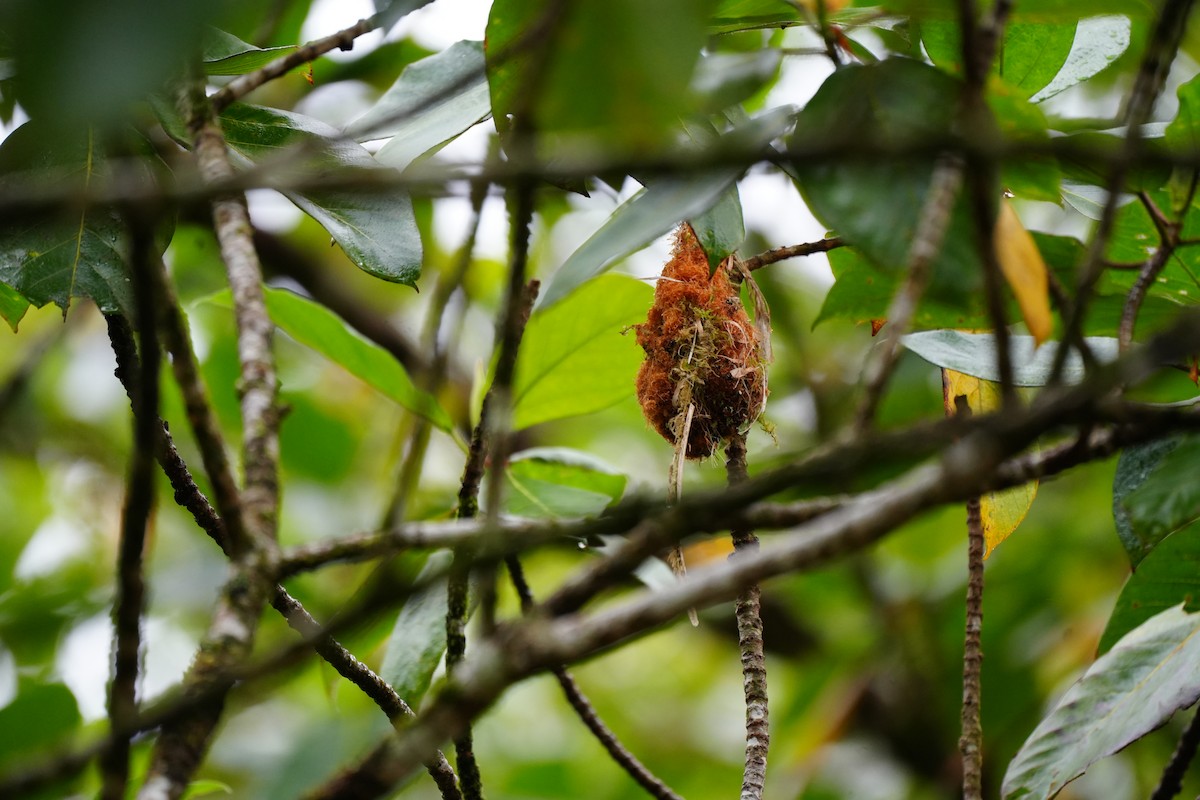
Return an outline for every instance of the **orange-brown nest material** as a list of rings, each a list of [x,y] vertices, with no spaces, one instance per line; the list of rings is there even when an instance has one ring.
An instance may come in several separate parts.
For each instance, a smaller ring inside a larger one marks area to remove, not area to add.
[[[637,377],[637,394],[646,418],[665,439],[674,445],[687,427],[686,458],[698,459],[710,456],[720,444],[750,425],[762,411],[767,391],[764,361],[757,333],[744,310],[736,287],[730,282],[731,256],[710,275],[707,257],[691,226],[685,223],[677,230],[673,254],[656,286],[655,301],[644,324],[635,326],[637,339],[647,354]],[[694,407],[689,428],[686,422],[689,403]]]

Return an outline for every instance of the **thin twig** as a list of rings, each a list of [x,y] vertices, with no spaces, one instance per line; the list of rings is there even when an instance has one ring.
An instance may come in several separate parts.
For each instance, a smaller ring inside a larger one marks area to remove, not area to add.
[[[761,800],[764,790],[770,737],[768,692],[760,589],[757,584],[750,584],[737,598],[735,612],[740,650],[746,711],[746,733],[745,760],[740,800]],[[746,439],[743,433],[732,437],[727,447],[727,477],[730,485],[742,484],[747,480]],[[758,538],[752,529],[739,527],[730,531],[735,550],[730,559],[737,559],[741,554],[758,552],[759,546]]]
[[[744,265],[748,271],[753,271],[786,259],[826,252],[844,246],[845,242],[839,237],[828,237],[818,241],[782,247],[763,252],[744,261]]]
[[[1179,244],[1181,224],[1167,218],[1147,194],[1143,191],[1139,195],[1160,236],[1159,244],[1152,256],[1142,265],[1136,279],[1127,296],[1123,307],[1118,330],[1118,341],[1120,349],[1125,352],[1132,344],[1136,321],[1142,305],[1149,290],[1174,253]],[[1196,190],[1196,180],[1194,175],[1189,194],[1194,194]],[[1191,197],[1189,197],[1184,207],[1191,207]]]
[[[354,25],[323,38],[311,42],[278,58],[252,73],[240,76],[212,95],[211,103],[215,113],[219,113],[231,103],[243,97],[251,91],[305,63],[310,62],[334,49],[351,50],[356,38],[378,27],[372,19],[361,19]]]
[[[961,714],[962,731],[959,744],[962,760],[964,800],[982,800],[982,748],[983,738],[980,714],[982,696],[981,689],[981,670],[983,657],[981,645],[984,537],[979,497],[974,497],[967,501],[968,559],[968,578],[963,665],[963,694]]]
[[[154,473],[160,358],[151,273],[155,269],[153,247],[153,223],[142,211],[131,211],[125,216],[130,225],[130,258],[141,355],[133,417],[133,441],[123,513],[117,572],[117,592],[114,607],[113,671],[109,691],[109,720],[112,731],[125,729],[135,717],[137,709],[137,683],[141,660],[142,626],[146,589],[143,568],[143,557],[147,532],[155,498]],[[103,800],[125,800],[129,774],[130,737],[117,737],[101,761],[102,785],[100,796]]]
[[[612,731],[600,718],[596,710],[581,689],[575,679],[565,667],[559,666],[551,669],[569,703],[584,724],[593,734],[617,764],[621,767],[651,796],[660,800],[681,800],[681,798],[639,761],[620,741]],[[513,585],[517,593],[523,613],[528,614],[534,609],[534,599],[518,555],[512,555],[504,560]]]
[[[1149,800],[1170,800],[1178,795],[1182,788],[1182,782],[1189,766],[1200,746],[1200,712],[1196,712],[1179,740],[1170,760],[1164,770],[1158,785]]]
[[[942,157],[935,166],[907,260],[907,277],[889,306],[884,338],[866,367],[864,378],[865,393],[856,414],[856,430],[861,432],[870,426],[900,354],[900,339],[907,332],[929,279],[933,262],[941,250],[963,174],[962,158],[947,155]]]

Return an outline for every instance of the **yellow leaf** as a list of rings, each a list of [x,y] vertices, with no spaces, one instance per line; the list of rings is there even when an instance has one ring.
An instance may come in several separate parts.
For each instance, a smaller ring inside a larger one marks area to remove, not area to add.
[[[1038,483],[1034,481],[1027,484],[996,492],[990,492],[981,496],[981,516],[985,541],[985,558],[1018,527],[1025,517],[1036,495]],[[998,384],[944,368],[942,372],[943,382],[944,404],[948,416],[956,413],[955,397],[964,396],[972,414],[986,413],[1000,407],[1001,396]]]
[[[1039,345],[1050,337],[1053,325],[1048,296],[1048,274],[1046,266],[1031,236],[1024,227],[1008,199],[1003,199],[996,223],[994,237],[997,258],[1001,271],[1014,294],[1029,332]]]

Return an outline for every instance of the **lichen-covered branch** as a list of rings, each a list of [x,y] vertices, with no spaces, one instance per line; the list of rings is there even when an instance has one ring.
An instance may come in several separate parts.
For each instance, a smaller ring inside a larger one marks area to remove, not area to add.
[[[769,700],[765,659],[763,623],[761,615],[761,593],[757,584],[751,584],[736,598],[735,611],[741,660],[746,711],[746,739],[743,777],[740,796],[742,800],[761,800],[764,791],[770,738],[769,719]],[[746,459],[746,438],[743,432],[730,439],[726,449],[728,483],[732,486],[743,483],[748,479]],[[731,558],[759,551],[759,539],[751,528],[737,527],[731,531],[735,551]]]
[[[213,201],[214,224],[232,291],[237,324],[245,479],[238,503],[246,541],[230,538],[229,544],[234,560],[231,575],[222,588],[205,637],[184,679],[184,695],[201,693],[211,696],[190,713],[164,724],[153,751],[147,777],[138,800],[174,800],[182,795],[204,756],[223,710],[225,696],[233,683],[228,676],[230,666],[244,664],[251,651],[262,610],[275,589],[273,580],[278,499],[278,424],[277,389],[271,345],[273,328],[263,302],[261,269],[252,242],[252,234],[244,197],[223,196]],[[187,84],[182,103],[200,172],[205,181],[221,182],[233,174],[223,137],[204,92],[204,85],[198,80]]]
[[[981,646],[984,539],[979,496],[967,501],[968,563],[968,577],[963,665],[963,688],[959,747],[962,758],[964,800],[982,800],[982,749],[983,737],[981,721],[981,675],[983,655]]]

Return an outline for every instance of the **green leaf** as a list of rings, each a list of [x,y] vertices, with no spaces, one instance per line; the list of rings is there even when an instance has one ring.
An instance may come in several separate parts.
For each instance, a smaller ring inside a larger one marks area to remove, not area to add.
[[[113,210],[93,207],[66,213],[61,217],[39,217],[0,223],[0,282],[14,290],[3,298],[3,313],[11,326],[21,316],[19,295],[39,307],[53,301],[66,313],[73,297],[92,297],[105,313],[131,313],[132,293],[124,258],[127,245],[124,224]],[[66,137],[35,122],[29,122],[14,131],[0,146],[0,187],[9,176],[21,181],[38,180],[45,189],[58,184],[85,190],[93,180],[104,180],[109,168],[89,130]]]
[[[583,135],[603,143],[606,148],[627,149],[665,145],[679,118],[690,111],[689,83],[706,36],[705,21],[713,0],[658,0],[652,4],[636,0],[613,0],[559,5],[556,0],[496,0],[492,5],[486,31],[487,50],[492,106],[498,127],[503,130],[508,116],[529,103],[534,129],[543,134]],[[545,25],[532,47],[526,34]]]
[[[0,283],[0,317],[3,317],[15,333],[21,320],[26,312],[30,304],[28,300],[6,284]]]
[[[1117,599],[1098,646],[1098,652],[1106,652],[1122,637],[1164,609],[1184,604],[1190,610],[1197,610],[1200,597],[1200,524],[1193,523],[1163,539],[1139,563],[1134,573],[1130,576]]]
[[[82,724],[74,695],[67,687],[59,683],[42,683],[24,679],[19,682],[16,698],[12,702],[0,710],[0,764],[11,766],[19,760],[26,760],[35,754],[59,743]]]
[[[1200,484],[1194,477],[1200,474],[1200,437],[1188,436],[1178,441],[1177,446],[1164,450],[1161,462],[1148,475],[1143,483],[1132,490],[1122,499],[1122,504],[1129,513],[1130,523],[1139,534],[1139,538],[1151,548],[1169,534],[1197,520],[1200,515]]]
[[[745,239],[744,217],[738,187],[735,182],[720,195],[715,205],[705,212],[688,220],[706,253],[711,271],[725,258],[737,250]]]
[[[1033,102],[1041,102],[1099,73],[1121,56],[1129,46],[1132,26],[1129,18],[1121,15],[1107,15],[1080,20],[1075,35],[1075,42],[1065,63],[1050,83],[1032,96]]]
[[[429,4],[430,0],[372,0],[377,13],[370,19],[376,27],[382,28],[386,34],[398,21],[408,14]]]
[[[271,62],[287,51],[294,50],[295,46],[284,46],[265,48],[260,48],[243,41],[237,37],[216,28],[206,27],[204,31],[201,57],[205,72],[210,75],[227,76],[239,75],[251,72]]]
[[[708,29],[711,34],[728,33],[743,30],[784,27],[799,24],[802,20],[799,9],[785,0],[719,0],[709,20]]]
[[[1120,640],[1112,650],[1097,660],[1035,729],[1009,766],[1000,792],[1003,798],[1050,798],[1099,759],[1115,753],[1166,722],[1177,710],[1195,703],[1200,693],[1200,615],[1187,614],[1178,606],[1162,612]]]
[[[1022,91],[1027,98],[1048,85],[1066,63],[1076,36],[1076,21],[1056,22],[1012,22],[1005,26],[1001,50],[993,65],[993,70],[1009,85]],[[961,40],[959,23],[948,19],[927,19],[921,21],[919,27],[922,42],[933,63],[961,74]]]
[[[1125,498],[1143,485],[1150,474],[1158,469],[1164,457],[1180,443],[1179,438],[1154,441],[1124,449],[1119,458],[1113,481],[1113,513],[1118,535],[1128,554],[1132,567],[1136,569],[1138,565],[1161,540],[1161,536],[1156,538],[1139,529],[1125,505]]]
[[[644,319],[652,300],[653,290],[641,282],[624,276],[607,275],[588,282],[566,300],[534,314],[527,327],[517,364],[514,388],[514,428],[518,430],[548,421],[598,411],[632,395],[641,354],[633,337],[621,335],[623,329]]]
[[[447,583],[445,579],[434,581],[409,597],[399,611],[392,633],[388,640],[380,670],[380,675],[412,708],[417,708],[428,689],[434,672],[446,649]],[[432,575],[447,570],[452,560],[450,551],[439,551],[430,555],[418,578],[418,583]]]
[[[286,290],[264,287],[267,308],[273,322],[293,339],[326,357],[403,407],[425,418],[438,428],[447,431],[451,430],[452,424],[447,414],[432,396],[416,388],[402,366],[385,350],[361,337],[350,329],[343,320],[324,306]],[[223,307],[231,307],[231,297],[227,289],[205,299]]]
[[[731,199],[722,195],[728,192],[740,174],[740,170],[721,170],[666,177],[647,182],[645,187],[616,209],[606,222],[566,260],[553,276],[538,302],[538,307],[548,307],[565,297],[586,281],[602,273],[621,259],[645,246],[686,219],[700,216],[723,200],[727,205],[702,225],[710,225],[719,220],[724,233],[714,230],[709,237],[717,249],[726,246],[736,235]],[[777,108],[734,128],[724,136],[724,140],[763,145],[784,132],[791,121],[792,114],[789,108]]]
[[[989,333],[971,333],[955,330],[938,330],[908,334],[902,338],[903,345],[934,365],[991,381],[999,381],[994,336]],[[1038,348],[1032,336],[1009,336],[1015,386],[1043,386],[1049,378],[1058,342],[1048,342]],[[1108,338],[1088,337],[1087,342],[1100,362],[1115,360],[1118,354],[1117,340]],[[1077,382],[1085,376],[1084,367],[1077,353],[1072,350],[1062,371],[1062,377],[1065,382]]]
[[[391,138],[376,154],[376,160],[402,170],[422,155],[446,143],[491,114],[482,43],[474,41],[460,41],[439,53],[411,64],[402,71],[396,81],[372,108],[346,126],[344,133],[360,141]]]
[[[877,64],[840,68],[829,77],[798,116],[792,146],[800,152],[816,144],[853,140],[864,148],[914,145],[948,137],[955,124],[956,103],[947,99],[958,97],[962,84],[936,68],[904,58],[892,58]],[[881,269],[890,272],[903,272],[935,170],[934,158],[908,157],[883,161],[834,160],[798,165],[799,186],[810,209],[823,224],[840,234]],[[979,289],[981,271],[972,222],[960,193],[950,217],[940,251],[933,261],[928,296],[955,305]],[[1001,196],[998,185],[993,196]]]
[[[233,791],[232,787],[220,781],[209,779],[202,779],[189,782],[183,796],[183,800],[196,800],[197,798],[206,797],[217,794],[233,795]]]
[[[422,247],[410,197],[399,189],[360,191],[349,189],[319,189],[302,193],[283,191],[285,195],[326,229],[356,266],[377,277],[393,282],[414,285],[419,277],[422,263]],[[316,120],[295,113],[234,103],[220,117],[229,148],[243,157],[246,164],[279,158],[281,152],[291,148],[301,151],[305,148],[318,154],[299,165],[304,173],[337,173],[340,169],[378,167],[378,162],[361,146],[344,138],[338,131]]]
[[[713,205],[735,183],[738,173],[731,170],[718,172],[666,177],[652,181],[616,209],[606,222],[567,259],[554,274],[538,303],[543,308],[551,306],[570,294],[583,284],[676,226],[683,219],[700,214]]]
[[[609,465],[589,454],[567,448],[547,448],[525,449],[511,457],[506,474],[509,490],[506,496],[505,511],[511,515],[537,518],[582,517],[598,514],[622,496],[628,478]]]
[[[836,279],[826,296],[821,309],[812,326],[831,319],[846,319],[859,324],[885,318],[902,276],[879,269],[854,248],[842,247],[829,252],[828,257]],[[914,330],[949,328],[980,328],[988,326],[989,320],[981,296],[974,295],[954,305],[923,296],[913,317]]]
[[[782,53],[779,49],[766,48],[748,52],[734,53],[717,52],[706,55],[699,62],[691,83],[690,91],[697,100],[701,110],[707,113],[715,113],[749,98],[777,76],[782,60]]]

